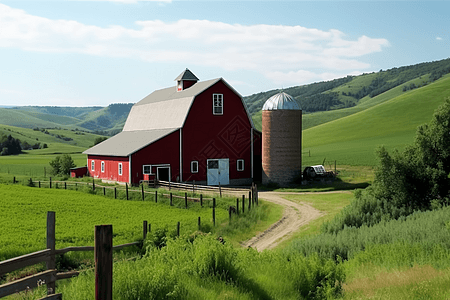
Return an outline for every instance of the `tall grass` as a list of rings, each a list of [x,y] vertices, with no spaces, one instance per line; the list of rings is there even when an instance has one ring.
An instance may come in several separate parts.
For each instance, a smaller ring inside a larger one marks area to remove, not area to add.
[[[331,298],[340,294],[342,282],[344,277],[341,267],[330,261],[314,256],[307,258],[300,256],[293,256],[288,260],[281,255],[266,251],[262,253],[252,250],[239,250],[226,243],[222,244],[211,236],[198,236],[195,240],[183,238],[168,240],[167,246],[160,249],[152,247],[148,248],[145,257],[134,262],[127,262],[119,263],[114,266],[113,287],[114,299],[215,299],[226,298],[253,299],[318,299]],[[62,293],[71,299],[91,299],[94,292],[94,276],[92,272],[57,287]]]
[[[377,249],[377,247],[393,247],[397,250],[390,251],[393,260],[397,260],[398,249],[402,244],[405,248],[412,247],[420,247],[415,250],[405,249],[405,251],[417,251],[419,260],[429,255],[430,259],[425,263],[433,263],[437,266],[441,266],[450,267],[450,232],[449,228],[450,220],[450,207],[448,207],[432,211],[416,212],[407,217],[402,217],[397,220],[385,221],[370,227],[364,225],[359,228],[351,227],[347,227],[336,233],[323,233],[312,238],[294,241],[291,246],[286,248],[286,251],[293,253],[301,253],[305,255],[310,255],[317,252],[321,257],[338,260],[338,257],[345,259],[353,259],[358,253],[367,249]],[[403,259],[411,259],[414,263],[415,256],[408,253],[408,257]],[[401,243],[396,246],[379,246],[381,245],[394,244]],[[367,261],[375,259],[377,255],[374,255]],[[385,255],[378,259],[387,259]]]

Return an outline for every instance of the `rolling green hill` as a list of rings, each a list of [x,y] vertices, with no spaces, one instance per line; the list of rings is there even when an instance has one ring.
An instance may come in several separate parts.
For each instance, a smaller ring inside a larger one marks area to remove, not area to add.
[[[0,132],[18,139],[23,142],[25,141],[30,144],[41,143],[41,144],[46,143],[51,150],[55,144],[59,146],[55,148],[60,147],[64,145],[82,149],[84,150],[90,147],[94,144],[94,140],[101,135],[79,131],[63,129],[47,129],[43,131],[4,125],[0,125]]]
[[[376,105],[350,115],[308,129],[303,131],[303,151],[311,151],[311,157],[304,157],[303,165],[308,165],[320,163],[325,159],[330,160],[336,160],[339,165],[363,165],[372,166],[376,164],[374,149],[380,145],[384,145],[391,150],[395,148],[402,149],[413,141],[417,126],[429,121],[435,109],[443,102],[445,98],[450,96],[450,76],[448,75],[441,79],[424,87],[405,92],[388,100],[382,101]]]
[[[111,104],[107,107],[65,107],[29,106],[9,108],[0,108],[0,124],[26,128],[62,128],[74,130],[79,129],[103,133],[104,134],[112,135],[120,131],[123,127],[129,112],[133,104],[129,103],[127,104]]]
[[[438,61],[421,63],[414,65],[397,68],[356,76],[349,76],[329,81],[325,81],[301,86],[296,86],[284,89],[282,90],[297,100],[305,113],[334,110],[355,106],[359,103],[364,102],[396,87],[401,87],[402,91],[405,91],[423,86],[433,82],[450,72],[450,58]],[[272,90],[244,97],[244,99],[252,115],[259,112],[267,99],[281,90]],[[416,79],[416,82],[409,82]]]

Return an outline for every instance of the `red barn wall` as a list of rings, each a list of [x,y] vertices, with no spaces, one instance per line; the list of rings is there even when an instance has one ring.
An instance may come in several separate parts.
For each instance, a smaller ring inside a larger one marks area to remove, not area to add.
[[[220,81],[209,88],[195,98],[182,131],[183,147],[182,151],[183,155],[183,181],[205,181],[207,177],[207,159],[216,158],[229,158],[229,180],[241,178],[251,178],[251,125],[245,108],[239,96],[223,82]],[[213,115],[213,94],[223,94],[223,115]],[[191,161],[199,161],[199,173],[191,173]],[[237,171],[237,159],[244,159],[244,171]]]
[[[132,168],[132,183],[138,184],[140,180],[144,180],[143,171],[143,165],[147,165],[170,164],[171,177],[171,181],[175,181],[179,175],[180,156],[179,153],[180,145],[179,130],[178,130],[134,153],[131,158]],[[156,169],[152,168],[152,172],[156,174]],[[154,176],[150,176],[150,180],[154,180]]]
[[[129,157],[100,156],[88,155],[88,169],[90,176],[97,178],[116,181],[121,182],[129,182]],[[119,163],[122,163],[122,176],[118,175],[119,171]],[[105,164],[105,168],[104,172],[101,172],[101,163],[103,160]],[[95,169],[93,172],[91,169],[92,160],[95,162]]]

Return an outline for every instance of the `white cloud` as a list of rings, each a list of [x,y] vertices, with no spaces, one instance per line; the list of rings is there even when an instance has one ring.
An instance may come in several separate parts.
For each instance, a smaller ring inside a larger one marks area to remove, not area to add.
[[[205,20],[181,20],[169,23],[158,20],[136,21],[137,29],[132,29],[121,26],[100,27],[85,24],[71,20],[54,20],[28,14],[24,11],[0,4],[0,47],[15,48],[27,51],[65,53],[78,53],[101,56],[138,58],[150,62],[179,62],[220,68],[228,70],[249,70],[258,72],[277,83],[290,82],[304,83],[313,80],[323,80],[335,78],[335,74],[344,74],[371,67],[368,63],[360,60],[361,56],[381,51],[390,43],[385,39],[362,36],[355,40],[346,39],[343,32],[333,29],[327,31],[299,26],[269,25],[262,24],[252,25],[230,24]],[[311,69],[322,69],[319,73]],[[133,2],[130,0],[121,0],[121,2]]]
[[[129,3],[148,2],[161,2],[170,3],[173,1],[171,0],[68,0],[66,1],[70,1],[89,2],[113,2],[129,4]]]
[[[436,37],[436,40],[442,40],[442,38],[440,37]]]

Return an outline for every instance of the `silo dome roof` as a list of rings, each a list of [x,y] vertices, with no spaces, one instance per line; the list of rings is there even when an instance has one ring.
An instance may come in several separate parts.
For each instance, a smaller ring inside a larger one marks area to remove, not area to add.
[[[274,95],[267,100],[264,105],[262,109],[263,110],[301,110],[300,106],[298,104],[294,99],[293,97],[283,92]]]

